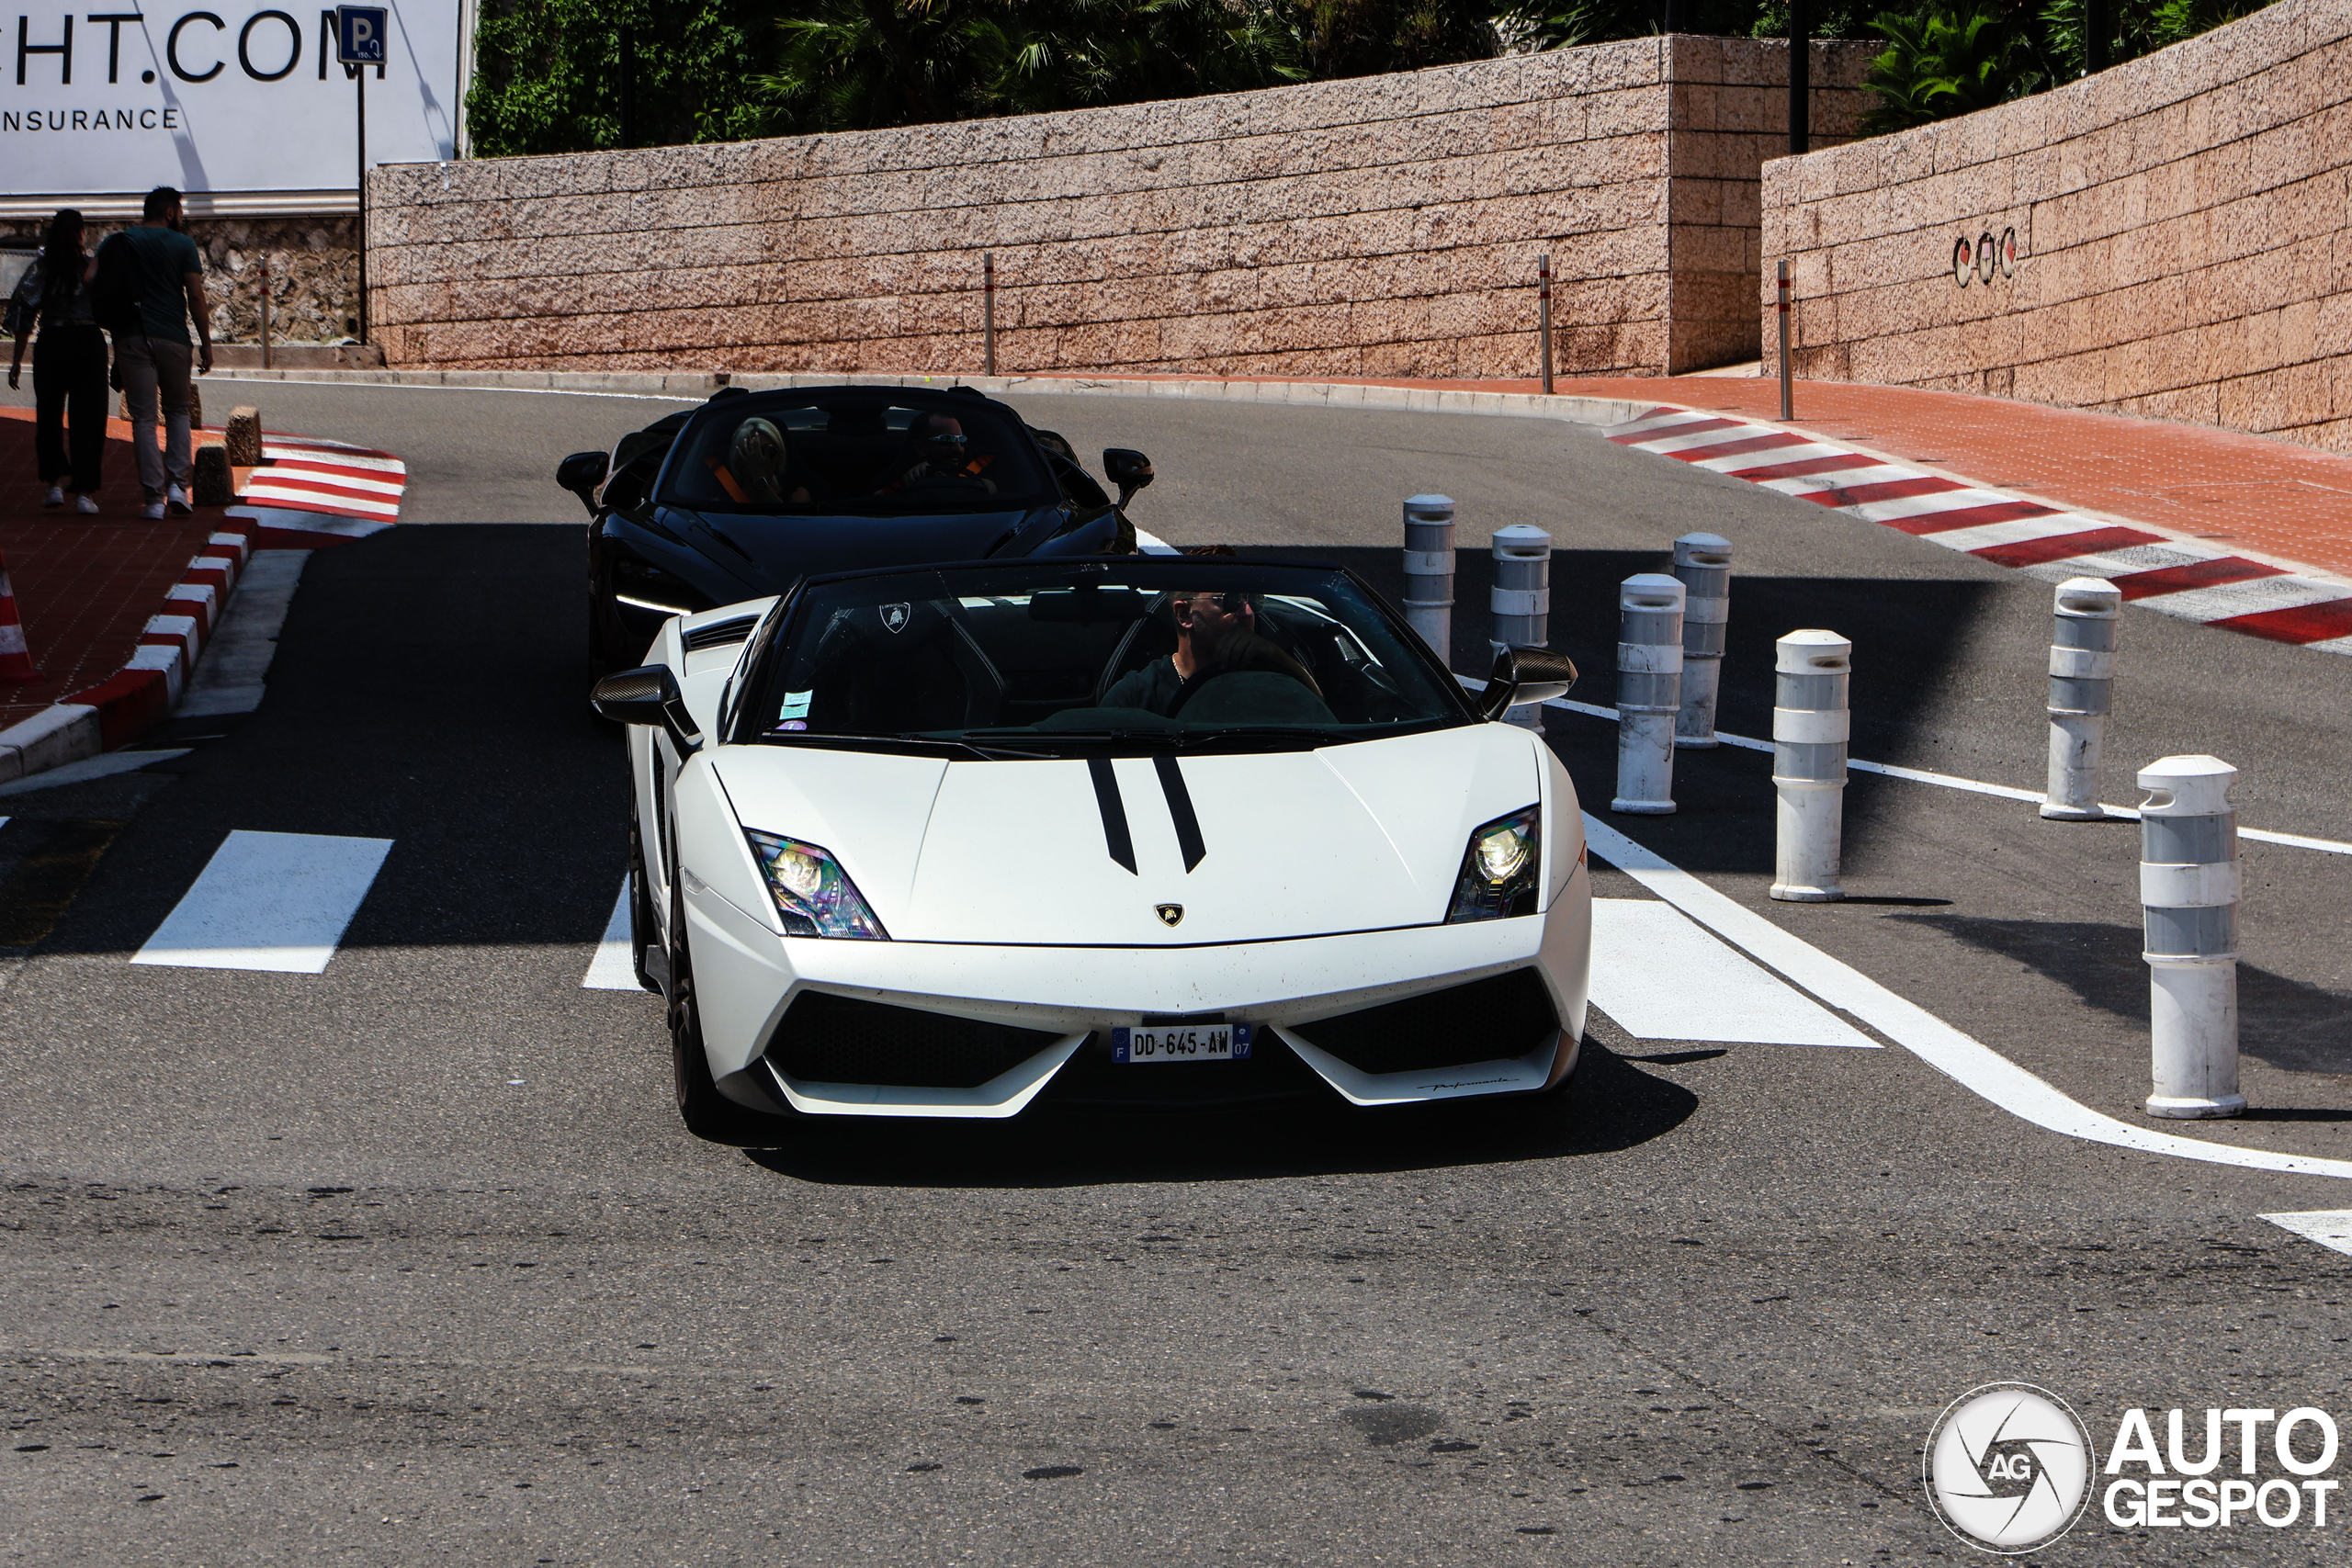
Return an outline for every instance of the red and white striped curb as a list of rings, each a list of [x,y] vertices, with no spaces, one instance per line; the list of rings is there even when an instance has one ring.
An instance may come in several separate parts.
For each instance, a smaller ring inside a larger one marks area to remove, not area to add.
[[[273,463],[254,471],[246,491],[165,598],[162,613],[150,619],[131,657],[116,674],[0,732],[0,784],[119,748],[172,714],[239,578],[256,549],[313,548],[346,543],[393,525],[404,483],[404,464],[390,454],[340,443],[266,434],[263,452]]]
[[[240,500],[250,505],[293,512],[308,512],[390,524],[396,521],[405,484],[405,464],[391,454],[343,443],[264,433],[263,454],[268,464],[254,469]]]
[[[2352,588],[2140,526],[2116,525],[1853,451],[1781,425],[1662,405],[1634,421],[1603,430],[1609,441],[1751,482],[2052,581],[2084,576],[2108,579],[2131,601],[2163,613],[2274,640],[2352,655]]]

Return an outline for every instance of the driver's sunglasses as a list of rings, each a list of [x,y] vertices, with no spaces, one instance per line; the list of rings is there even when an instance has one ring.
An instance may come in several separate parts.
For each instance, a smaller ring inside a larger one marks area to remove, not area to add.
[[[967,435],[959,434],[934,434],[928,435],[927,440],[933,444],[952,446],[960,448],[967,445],[969,439]]]
[[[1247,595],[1239,592],[1225,592],[1198,595],[1207,599],[1226,615],[1238,615],[1248,606]]]

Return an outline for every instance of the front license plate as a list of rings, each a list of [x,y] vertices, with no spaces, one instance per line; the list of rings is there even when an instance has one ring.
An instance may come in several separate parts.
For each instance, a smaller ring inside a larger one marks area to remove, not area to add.
[[[1239,1060],[1250,1057],[1253,1027],[1245,1023],[1212,1023],[1113,1029],[1114,1062],[1124,1064]]]

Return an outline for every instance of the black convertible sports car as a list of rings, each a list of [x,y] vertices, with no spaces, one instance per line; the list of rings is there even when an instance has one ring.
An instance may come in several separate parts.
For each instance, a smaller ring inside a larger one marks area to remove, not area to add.
[[[612,453],[577,453],[560,465],[556,481],[588,505],[591,654],[600,672],[636,665],[667,618],[785,592],[799,578],[847,570],[978,558],[1132,553],[1136,536],[1123,507],[1154,475],[1143,453],[1115,447],[1103,452],[1104,471],[1120,493],[1114,502],[1059,435],[1027,426],[1011,408],[967,389],[838,386],[765,391],[724,388],[699,408],[673,414],[622,438]]]

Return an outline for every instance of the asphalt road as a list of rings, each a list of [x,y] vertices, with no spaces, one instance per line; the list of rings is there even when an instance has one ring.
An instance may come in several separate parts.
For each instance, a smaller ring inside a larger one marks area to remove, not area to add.
[[[2123,1408],[2346,1406],[2347,1260],[2258,1216],[2347,1206],[2344,1184],[2080,1143],[2011,1116],[1907,1052],[1634,1039],[1597,1014],[1578,1083],[1560,1100],[1417,1113],[1047,1118],[993,1128],[842,1129],[775,1154],[699,1145],[675,1125],[657,1000],[580,986],[623,866],[616,741],[584,716],[571,528],[404,527],[310,560],[257,714],[177,726],[189,757],[109,781],[0,798],[0,886],[74,893],[53,931],[0,966],[0,1071],[13,1089],[0,1205],[8,1492],[0,1561],[656,1563],[811,1562],[1903,1562],[1971,1555],[1927,1510],[1917,1452],[1947,1401],[1996,1379],[2043,1383],[2083,1411],[2103,1452]],[[1019,400],[1080,446],[1144,446],[1164,477],[1136,510],[1155,532],[1393,568],[1397,499],[1434,488],[1462,502],[1465,545],[1512,521],[1555,532],[1555,638],[1591,671],[1577,697],[1608,702],[1614,583],[1693,526],[1728,534],[1740,552],[1724,728],[1766,734],[1770,637],[1824,624],[1857,639],[1857,754],[2015,784],[2038,784],[2046,587],[1902,536],[1535,423],[1066,398]],[[1874,778],[1849,788],[1849,904],[1771,906],[1767,759],[1730,750],[1681,760],[1681,816],[1616,824],[1673,862],[2109,1115],[2136,1121],[2148,1052],[2129,828],[2051,826],[2016,803]],[[2210,750],[2241,765],[2247,825],[2345,837],[2341,661],[2131,613],[2113,757]],[[2346,938],[2352,857],[2247,845],[2246,1122],[2170,1129],[2241,1145],[2352,1158]],[[271,426],[371,440],[410,458],[420,516],[573,522],[543,470],[661,406],[542,396],[263,388]],[[232,828],[383,837],[393,849],[332,964],[316,976],[127,964]],[[2336,1561],[2335,1528],[2115,1530],[2097,1506],[2046,1562]],[[1550,729],[1589,806],[1607,799],[1613,727],[1556,715]],[[1604,866],[1603,897],[1648,897]]]

